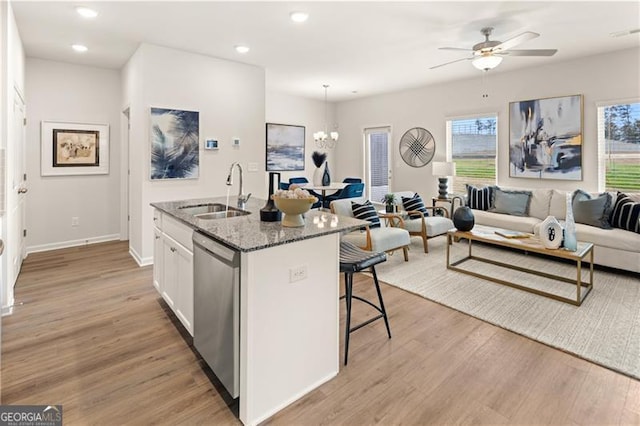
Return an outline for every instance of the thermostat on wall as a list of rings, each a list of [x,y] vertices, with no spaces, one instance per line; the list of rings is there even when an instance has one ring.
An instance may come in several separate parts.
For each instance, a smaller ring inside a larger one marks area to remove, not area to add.
[[[234,137],[232,141],[232,145],[235,147],[239,147],[240,145],[240,139],[235,137]]]
[[[205,143],[205,149],[208,150],[217,150],[218,148],[218,140],[212,139],[207,139]]]

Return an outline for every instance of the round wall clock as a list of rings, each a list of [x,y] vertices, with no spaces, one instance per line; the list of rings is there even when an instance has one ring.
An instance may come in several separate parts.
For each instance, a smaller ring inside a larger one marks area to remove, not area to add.
[[[433,158],[435,153],[435,140],[429,131],[420,127],[416,127],[406,131],[400,140],[399,147],[400,154],[405,163],[413,167],[422,167],[429,163]]]

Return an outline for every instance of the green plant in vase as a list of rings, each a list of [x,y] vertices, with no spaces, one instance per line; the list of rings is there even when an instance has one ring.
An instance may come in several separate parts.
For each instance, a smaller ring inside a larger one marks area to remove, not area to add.
[[[395,197],[393,193],[389,193],[385,194],[382,200],[385,204],[385,208],[386,212],[391,213],[395,212]]]

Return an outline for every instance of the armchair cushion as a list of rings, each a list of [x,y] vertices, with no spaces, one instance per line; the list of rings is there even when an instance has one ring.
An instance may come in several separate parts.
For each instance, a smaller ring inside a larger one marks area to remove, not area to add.
[[[368,199],[365,203],[361,204],[352,201],[351,204],[354,217],[358,219],[366,220],[372,223],[369,226],[371,229],[380,227],[380,220],[377,212],[375,208],[371,202]]]
[[[391,227],[371,228],[369,232],[371,240],[371,251],[378,252],[385,252],[409,245],[410,243],[410,234],[404,229]],[[360,247],[365,247],[367,244],[367,233],[363,231],[356,231],[346,234],[341,237],[342,240],[350,242]]]
[[[424,219],[427,237],[432,237],[444,234],[446,232],[454,227],[453,222],[448,217],[434,216],[426,217]],[[422,233],[422,218],[409,218],[404,221],[405,229],[411,233]]]
[[[409,211],[420,211],[424,216],[428,216],[428,212],[421,197],[416,193],[414,193],[413,197],[409,198],[406,197],[402,197],[402,201],[404,210]]]

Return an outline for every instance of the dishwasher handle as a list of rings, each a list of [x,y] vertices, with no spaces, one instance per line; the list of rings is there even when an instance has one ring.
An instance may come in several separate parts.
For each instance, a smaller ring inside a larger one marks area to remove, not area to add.
[[[223,245],[216,242],[209,237],[194,230],[193,235],[193,243],[224,262],[233,265],[237,265],[239,256],[239,252],[231,249]]]

